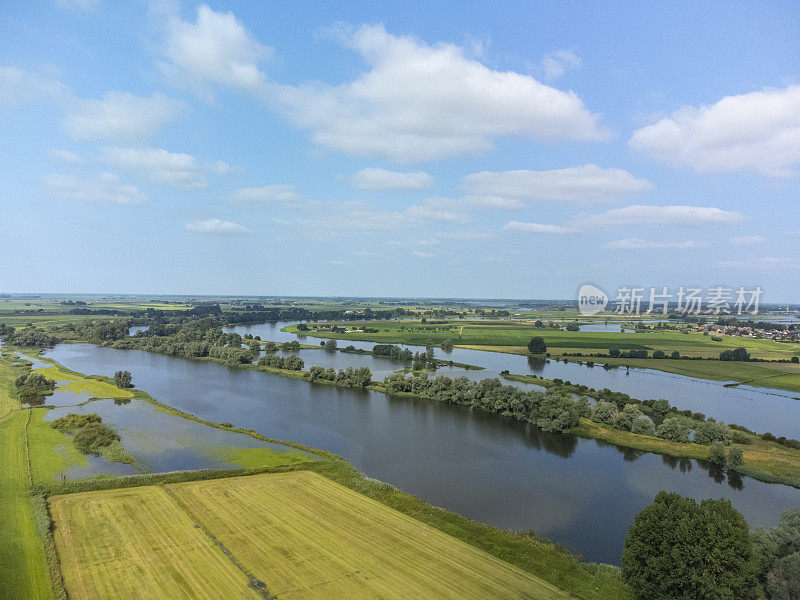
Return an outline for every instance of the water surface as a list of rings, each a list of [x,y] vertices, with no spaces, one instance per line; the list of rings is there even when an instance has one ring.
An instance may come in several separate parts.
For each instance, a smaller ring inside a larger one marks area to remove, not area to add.
[[[484,522],[508,529],[530,530],[561,543],[590,560],[619,564],[623,542],[632,519],[662,489],[701,499],[727,497],[753,525],[774,525],[783,511],[800,506],[800,489],[765,484],[749,479],[731,481],[697,461],[673,459],[630,451],[574,436],[544,433],[536,428],[466,408],[433,402],[391,398],[379,393],[362,392],[303,382],[248,370],[232,369],[209,361],[195,361],[132,350],[117,350],[83,344],[58,346],[47,354],[77,372],[110,375],[123,368],[132,372],[134,383],[165,403],[208,420],[252,428],[269,437],[291,440],[338,453],[367,475],[392,484],[431,503]]]

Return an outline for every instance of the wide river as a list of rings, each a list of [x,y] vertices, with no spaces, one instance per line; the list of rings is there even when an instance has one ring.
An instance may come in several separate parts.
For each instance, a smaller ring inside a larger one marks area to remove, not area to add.
[[[785,486],[764,484],[751,479],[727,480],[725,475],[697,461],[626,451],[592,440],[542,432],[533,427],[461,407],[432,402],[390,398],[382,394],[334,388],[201,361],[194,361],[139,351],[123,351],[83,344],[58,346],[46,354],[72,369],[89,374],[113,375],[116,370],[131,370],[135,384],[161,401],[205,419],[252,428],[274,438],[296,441],[340,454],[367,475],[392,484],[431,503],[505,529],[532,530],[570,548],[589,560],[618,564],[627,530],[635,515],[662,489],[697,498],[729,498],[753,525],[774,525],[783,511],[800,506],[800,490]],[[394,370],[398,363],[361,356],[307,349],[301,353],[308,366],[327,360],[340,366],[369,364],[376,372]],[[251,331],[265,339],[282,340],[275,327],[270,334]],[[473,364],[479,361],[458,357],[453,359]],[[470,371],[470,375],[492,375],[486,371]],[[447,369],[453,375],[465,373],[462,369]],[[513,362],[521,357],[498,355]]]

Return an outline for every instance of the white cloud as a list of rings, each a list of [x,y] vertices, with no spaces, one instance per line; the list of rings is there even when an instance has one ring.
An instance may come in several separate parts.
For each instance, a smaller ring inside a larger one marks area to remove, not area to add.
[[[762,236],[754,235],[745,235],[747,236],[742,236],[731,238],[731,243],[735,245],[741,246],[752,245],[760,244],[766,242],[766,238]]]
[[[565,226],[511,221],[505,225],[505,229],[538,233],[573,233],[590,230],[627,226],[691,226],[734,223],[742,219],[741,213],[733,211],[727,211],[714,207],[634,205],[622,208],[610,210],[599,214],[580,214]]]
[[[545,77],[549,80],[553,80],[563,76],[567,70],[577,68],[581,66],[581,59],[570,50],[559,50],[548,54],[542,59],[542,66],[545,73]]]
[[[745,269],[751,271],[760,271],[764,270],[773,271],[796,271],[800,270],[800,261],[795,258],[764,257],[756,258],[755,257],[742,260],[726,261],[722,261],[717,264],[722,267],[730,267],[740,269]]]
[[[357,172],[350,180],[352,186],[358,189],[367,190],[419,190],[431,187],[434,182],[434,178],[426,172],[399,172],[391,171],[380,168],[366,168]]]
[[[505,230],[526,232],[535,233],[557,234],[570,233],[569,229],[565,227],[556,225],[526,222],[514,221],[509,221],[504,227]]]
[[[461,187],[470,195],[495,200],[497,206],[501,207],[501,201],[521,203],[520,199],[567,202],[580,204],[611,201],[627,195],[642,193],[655,189],[651,183],[642,179],[638,179],[628,172],[620,169],[604,169],[591,163],[583,166],[543,171],[518,170],[514,171],[494,172],[486,171],[468,175],[461,180]]]
[[[102,156],[104,161],[118,168],[132,171],[137,173],[148,181],[176,186],[181,188],[198,189],[207,187],[207,182],[194,156],[181,153],[172,153],[163,149],[151,148],[127,148],[111,147],[104,150]]]
[[[727,211],[714,207],[701,207],[677,205],[673,206],[658,206],[634,205],[618,209],[614,209],[598,215],[584,215],[577,219],[578,226],[583,229],[612,227],[628,225],[657,226],[687,226],[730,223],[740,221],[742,217],[740,213],[733,211]]]
[[[684,107],[654,124],[635,131],[629,142],[631,147],[669,165],[689,168],[698,172],[719,173],[751,171],[774,177],[788,177],[796,174],[794,167],[800,163],[800,85],[793,85],[783,89],[765,88],[757,92],[725,97],[715,104],[699,107]]]
[[[659,249],[689,249],[709,246],[707,242],[686,241],[678,242],[646,240],[641,238],[627,238],[610,242],[607,244],[607,248],[626,250]]]
[[[65,85],[53,79],[30,73],[14,67],[0,67],[0,105],[28,104],[34,102],[66,102],[72,98],[72,93]]]
[[[146,195],[138,190],[136,186],[120,184],[118,175],[111,173],[103,173],[99,175],[79,177],[73,175],[57,174],[51,174],[44,177],[45,184],[55,196],[65,199],[80,201],[107,203],[123,205],[132,205],[141,203],[146,199]]]
[[[184,106],[182,102],[171,99],[159,93],[155,93],[147,97],[139,97],[127,92],[112,91],[103,95],[101,100],[93,99],[77,100],[66,118],[64,126],[67,133],[74,138],[81,140],[117,139],[132,140],[139,140],[148,138],[165,124],[176,119]]]
[[[232,199],[243,204],[265,207],[270,206],[278,206],[291,209],[305,209],[310,208],[319,204],[304,197],[294,186],[281,184],[276,184],[253,188],[245,188],[238,190],[232,194]]]
[[[412,251],[412,255],[418,258],[431,258],[436,256],[434,255],[436,254],[419,251]]]
[[[221,220],[217,218],[210,218],[203,220],[186,224],[185,228],[190,231],[206,234],[237,235],[246,233],[250,230],[232,221]]]
[[[176,14],[170,18],[167,28],[167,38],[164,52],[168,61],[159,65],[166,75],[179,84],[186,84],[205,95],[210,96],[207,84],[223,84],[254,93],[263,93],[266,83],[266,76],[259,70],[258,63],[272,55],[272,49],[261,44],[249,34],[232,13],[215,12],[205,4],[197,8],[196,23],[184,22]]]
[[[54,149],[50,151],[50,155],[53,160],[60,163],[71,165],[78,165],[83,163],[84,159],[79,155],[71,151],[60,149]]]
[[[584,141],[607,139],[608,133],[599,126],[599,117],[588,111],[577,95],[547,86],[529,76],[510,71],[495,71],[466,56],[460,47],[450,44],[429,45],[410,36],[400,37],[387,33],[383,27],[365,25],[352,32],[341,33],[342,42],[361,54],[369,69],[352,82],[334,86],[319,83],[300,86],[275,86],[272,93],[298,126],[312,130],[314,143],[357,155],[386,157],[401,162],[424,161],[488,150],[494,137],[511,136],[543,141],[577,140]]]
[[[460,223],[464,223],[468,221],[466,217],[450,207],[450,203],[445,199],[428,199],[423,204],[408,207],[405,212],[409,217],[425,221],[435,220],[444,221],[448,221]]]

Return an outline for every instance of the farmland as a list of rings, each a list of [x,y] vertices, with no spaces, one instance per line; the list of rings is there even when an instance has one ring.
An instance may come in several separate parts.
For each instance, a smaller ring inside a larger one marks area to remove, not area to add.
[[[430,598],[508,598],[533,597],[545,600],[571,597],[553,586],[513,566],[309,471],[173,484],[163,488],[154,486],[51,497],[50,502],[66,585],[72,598],[122,596],[130,598],[259,597],[248,585],[247,574],[264,583],[270,594],[294,600],[336,597]],[[209,539],[210,534],[230,552],[230,560]],[[179,578],[175,576],[178,555],[182,566]]]
[[[530,323],[503,321],[452,322],[431,324],[415,321],[365,322],[367,327],[378,331],[368,333],[362,332],[334,333],[330,331],[299,332],[296,326],[289,326],[286,330],[316,337],[340,339],[343,343],[353,340],[422,345],[431,342],[437,346],[447,338],[460,348],[526,355],[528,341],[535,336],[542,336],[551,356],[602,354],[608,353],[608,349],[662,351],[668,355],[676,349],[683,357],[718,358],[722,351],[742,347],[746,348],[752,357],[769,361],[782,360],[787,361],[800,353],[800,346],[763,339],[724,336],[718,341],[696,332],[687,333],[671,330],[648,330],[640,333],[565,331],[560,329],[535,327]],[[687,376],[725,381],[733,381],[758,386],[800,391],[800,364],[784,362],[730,362],[715,360],[693,360],[604,358],[598,361],[609,364],[654,369]],[[351,328],[361,327],[360,323],[341,324]]]

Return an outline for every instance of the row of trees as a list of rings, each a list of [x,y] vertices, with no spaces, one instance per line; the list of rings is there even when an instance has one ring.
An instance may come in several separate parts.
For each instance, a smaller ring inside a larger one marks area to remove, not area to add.
[[[337,373],[333,368],[326,369],[319,366],[312,366],[309,371],[309,381],[313,382],[318,381],[327,381],[334,382],[337,386],[364,389],[370,385],[372,374],[368,367],[340,369]]]
[[[585,397],[576,401],[569,394],[552,389],[546,392],[524,391],[512,386],[504,385],[497,379],[485,379],[478,382],[474,382],[463,376],[452,379],[445,376],[438,376],[431,379],[424,373],[409,376],[399,373],[388,376],[384,381],[386,391],[391,394],[402,393],[410,393],[441,402],[464,405],[509,417],[534,424],[546,431],[570,432],[579,422],[580,417],[590,415],[590,404]]]
[[[304,361],[299,357],[294,355],[286,357],[282,357],[271,354],[267,354],[258,361],[258,366],[265,366],[273,368],[291,370],[302,370],[304,367]]]

